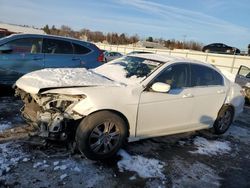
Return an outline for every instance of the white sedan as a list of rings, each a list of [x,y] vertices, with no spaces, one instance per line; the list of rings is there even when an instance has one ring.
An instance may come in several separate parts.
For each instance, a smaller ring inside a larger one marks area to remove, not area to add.
[[[134,141],[147,138],[203,129],[214,128],[215,134],[222,134],[227,130],[234,119],[243,111],[244,97],[241,87],[225,78],[218,69],[208,64],[183,58],[176,58],[169,56],[162,56],[154,54],[137,54],[117,59],[92,70],[87,70],[82,68],[70,69],[45,69],[26,74],[16,82],[16,94],[20,95],[25,104],[22,113],[25,119],[40,130],[40,136],[50,139],[72,140],[83,154],[90,159],[103,159],[113,156],[126,141]]]

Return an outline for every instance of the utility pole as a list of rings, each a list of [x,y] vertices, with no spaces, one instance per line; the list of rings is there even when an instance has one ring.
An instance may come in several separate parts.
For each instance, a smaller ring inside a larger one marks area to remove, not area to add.
[[[183,50],[184,48],[185,40],[187,36],[185,33],[183,36]]]

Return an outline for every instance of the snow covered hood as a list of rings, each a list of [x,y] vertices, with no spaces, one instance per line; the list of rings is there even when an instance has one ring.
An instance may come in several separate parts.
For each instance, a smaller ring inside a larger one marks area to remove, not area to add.
[[[44,69],[32,72],[27,74],[18,79],[15,85],[19,88],[29,93],[36,94],[42,89],[57,88],[73,87],[94,86],[116,86],[121,85],[118,83],[108,79],[101,75],[95,73],[84,68],[58,68],[54,69],[48,68],[49,69]]]

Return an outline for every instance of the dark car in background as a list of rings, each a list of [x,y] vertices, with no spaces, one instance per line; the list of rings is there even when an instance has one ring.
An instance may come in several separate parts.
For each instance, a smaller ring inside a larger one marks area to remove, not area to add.
[[[207,45],[202,48],[202,51],[208,53],[216,53],[231,54],[240,54],[240,50],[238,48],[232,47],[222,43],[214,43]]]
[[[91,43],[71,38],[48,35],[28,34],[16,34],[0,39],[0,85],[12,85],[18,78],[27,73],[36,70],[46,68],[59,68],[66,67],[75,68],[84,67],[88,69],[97,67],[101,65],[104,57],[102,52],[98,47]]]
[[[250,100],[250,68],[245,66],[241,65],[236,76],[235,82],[237,83],[244,89],[246,97],[246,100],[249,104]]]

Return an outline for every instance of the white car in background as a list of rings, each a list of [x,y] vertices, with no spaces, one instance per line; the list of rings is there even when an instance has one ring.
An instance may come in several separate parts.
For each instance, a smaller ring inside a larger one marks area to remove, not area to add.
[[[72,133],[78,149],[87,157],[91,159],[104,159],[112,156],[116,153],[126,140],[134,141],[147,138],[203,129],[214,128],[215,134],[222,134],[227,130],[234,119],[243,111],[244,99],[240,86],[228,80],[214,67],[208,64],[192,60],[152,54],[136,54],[118,59],[91,70],[81,69],[46,69],[26,74],[16,82],[16,92],[24,102],[23,115],[28,122],[39,128],[42,137],[56,139],[68,139]]]
[[[106,63],[113,60],[117,59],[123,56],[121,53],[117,52],[109,51],[105,51],[104,54],[104,62]]]

